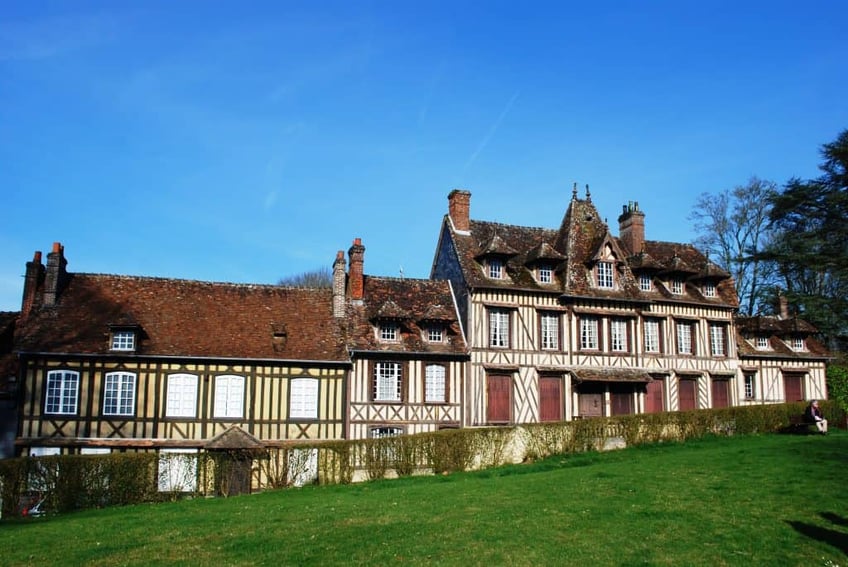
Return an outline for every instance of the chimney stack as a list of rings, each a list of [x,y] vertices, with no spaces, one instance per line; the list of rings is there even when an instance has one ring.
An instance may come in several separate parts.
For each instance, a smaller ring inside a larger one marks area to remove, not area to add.
[[[643,251],[645,239],[645,214],[639,210],[638,202],[631,202],[623,206],[623,213],[618,217],[619,225],[619,235],[620,239],[632,256]]]
[[[333,313],[334,317],[339,318],[344,317],[345,313],[345,291],[346,269],[346,263],[343,250],[339,250],[333,265],[332,287],[333,291]]]
[[[26,319],[31,312],[35,303],[37,292],[43,281],[44,277],[44,267],[42,263],[42,255],[41,251],[35,251],[33,261],[27,262],[25,276],[21,310],[21,315],[22,319]]]
[[[364,256],[365,248],[361,242],[361,238],[355,238],[348,252],[350,265],[349,279],[350,299],[357,301],[361,301],[364,296]]]
[[[466,232],[470,230],[470,203],[471,193],[467,190],[455,189],[448,194],[449,206],[449,215],[452,221],[455,230]]]
[[[58,242],[54,242],[52,250],[47,256],[47,263],[44,287],[44,293],[43,302],[44,306],[52,306],[56,303],[58,296],[61,292],[67,278],[66,266],[67,262],[64,256],[64,247]]]
[[[789,318],[789,311],[788,300],[785,295],[781,293],[778,297],[779,317],[782,321]]]

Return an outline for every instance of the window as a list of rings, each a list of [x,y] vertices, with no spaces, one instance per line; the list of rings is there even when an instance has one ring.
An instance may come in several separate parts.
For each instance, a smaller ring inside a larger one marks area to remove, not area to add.
[[[610,321],[611,345],[611,350],[617,352],[624,352],[628,351],[627,330],[627,321],[623,319],[614,319]]]
[[[770,345],[769,338],[765,336],[757,336],[756,339],[756,350],[770,350]]]
[[[750,373],[746,373],[744,376],[744,393],[745,399],[751,400],[755,398],[756,393],[755,382],[755,374]]]
[[[244,399],[244,377],[233,375],[220,375],[215,378],[214,418],[241,418],[243,415]]]
[[[432,325],[427,328],[427,341],[433,343],[440,343],[444,341],[444,329],[440,326],[436,325]]]
[[[45,413],[50,414],[76,414],[77,410],[79,383],[79,372],[60,370],[48,372],[45,403]]]
[[[509,347],[509,312],[505,309],[493,309],[489,311],[489,347],[504,348]]]
[[[488,261],[488,272],[489,278],[496,279],[501,279],[503,271],[503,261],[499,258],[490,258]]]
[[[558,315],[554,313],[542,313],[540,317],[541,348],[545,350],[554,350],[559,349],[559,327],[560,319]]]
[[[425,369],[425,402],[430,403],[442,403],[447,401],[446,392],[446,370],[443,365],[433,364],[428,364]]]
[[[136,375],[131,373],[119,372],[114,372],[105,374],[105,385],[103,415],[133,415],[135,407],[135,393]]]
[[[580,319],[581,337],[581,349],[586,350],[599,350],[599,345],[598,332],[599,320],[594,317],[586,317]]]
[[[196,417],[198,376],[189,374],[173,374],[168,376],[167,390],[166,417]]]
[[[309,378],[296,378],[291,381],[290,403],[289,414],[290,418],[307,419],[318,419],[319,382],[317,379]]]
[[[711,352],[713,356],[726,356],[725,334],[726,336],[724,325],[720,324],[710,324],[710,340]]]
[[[370,433],[371,438],[378,438],[395,437],[399,436],[403,434],[403,429],[398,427],[374,427],[376,428],[371,428]]]
[[[671,290],[672,294],[679,295],[683,295],[684,291],[684,284],[682,280],[678,279],[671,280]]]
[[[553,279],[553,271],[551,266],[547,264],[543,264],[538,267],[538,271],[537,275],[539,283],[552,283]]]
[[[800,338],[793,338],[792,341],[792,349],[795,351],[803,351],[805,350],[805,346],[804,339]]]
[[[692,323],[688,322],[679,322],[676,325],[677,337],[678,354],[687,354],[689,355],[694,354],[693,341]]]
[[[644,273],[639,275],[639,286],[641,291],[652,291],[652,280],[650,275]]]
[[[612,289],[614,281],[613,276],[613,264],[610,262],[599,262],[597,265],[597,283],[599,288],[606,289]]]
[[[397,342],[399,334],[399,325],[395,323],[382,323],[379,328],[380,334],[380,340],[386,342]]]
[[[135,351],[135,331],[116,331],[112,333],[111,350],[120,351]]]
[[[705,297],[709,297],[711,298],[716,296],[716,287],[714,283],[709,282],[704,284],[703,289],[703,293]]]
[[[644,348],[646,353],[660,353],[660,322],[655,319],[646,319],[644,322]]]
[[[374,401],[401,401],[401,387],[402,383],[401,364],[396,362],[379,362],[374,365],[374,380],[373,397]]]

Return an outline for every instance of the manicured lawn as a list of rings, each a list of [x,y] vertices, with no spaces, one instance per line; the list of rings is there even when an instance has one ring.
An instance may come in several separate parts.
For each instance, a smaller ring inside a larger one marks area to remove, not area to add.
[[[315,487],[225,499],[202,499],[173,503],[97,510],[62,516],[0,523],[0,565],[464,565],[848,565],[848,434],[840,430],[826,437],[773,435],[714,439],[554,458],[532,464],[450,476],[422,477],[349,486]]]

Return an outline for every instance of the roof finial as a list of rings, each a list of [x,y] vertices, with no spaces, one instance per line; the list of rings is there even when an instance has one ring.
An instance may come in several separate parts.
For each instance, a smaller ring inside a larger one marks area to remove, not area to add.
[[[586,191],[586,198],[587,202],[591,202],[591,196],[589,188],[589,184],[587,184],[585,185]]]
[[[577,182],[574,182],[573,185],[572,200],[577,200]]]

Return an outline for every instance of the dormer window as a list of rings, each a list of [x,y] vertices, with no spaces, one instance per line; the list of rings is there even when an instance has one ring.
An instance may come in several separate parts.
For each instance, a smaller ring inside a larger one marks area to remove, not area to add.
[[[426,330],[426,338],[427,342],[434,343],[442,343],[444,340],[444,330],[442,326],[436,325],[429,325]]]
[[[769,340],[767,336],[757,336],[755,340],[755,346],[757,350],[770,350]]]
[[[716,296],[716,288],[715,284],[711,282],[706,282],[703,287],[703,295],[706,297],[712,298]]]
[[[792,350],[800,352],[805,350],[805,344],[803,338],[793,338],[791,341],[791,346]]]
[[[650,275],[644,273],[639,275],[639,286],[641,291],[647,292],[652,291],[652,280]]]
[[[596,268],[597,276],[597,284],[600,289],[613,289],[614,285],[613,268],[612,262],[607,262],[603,261],[598,263]]]
[[[134,351],[136,347],[136,332],[132,330],[114,330],[111,335],[111,350],[116,351]]]
[[[672,294],[677,295],[683,295],[684,291],[684,284],[683,280],[679,279],[673,279],[671,282],[671,290]]]
[[[537,272],[537,276],[539,283],[547,284],[552,283],[553,279],[553,270],[550,264],[544,264],[538,266]]]
[[[488,263],[488,277],[492,279],[502,279],[503,275],[503,261],[499,258],[489,258]]]
[[[385,322],[380,324],[379,329],[379,337],[382,342],[398,342],[399,338],[399,325],[396,323]]]

